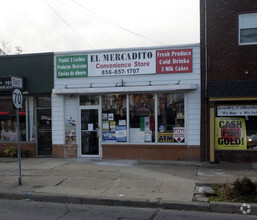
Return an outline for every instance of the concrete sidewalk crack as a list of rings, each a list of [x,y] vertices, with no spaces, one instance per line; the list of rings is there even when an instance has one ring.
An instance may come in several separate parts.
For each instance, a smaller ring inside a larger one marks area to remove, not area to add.
[[[118,178],[112,182],[108,188],[108,189],[105,190],[102,194],[102,196],[106,196],[106,195],[111,189],[118,181],[120,178]]]
[[[163,182],[161,182],[160,186],[158,188],[157,192],[159,193],[161,191],[163,184]]]
[[[74,162],[72,161],[70,162],[69,162],[59,165],[55,167],[53,167],[49,170],[54,170],[60,167],[62,167],[70,164]]]
[[[60,185],[65,181],[71,177],[69,176],[67,177],[66,177],[58,183],[54,186],[59,186]]]

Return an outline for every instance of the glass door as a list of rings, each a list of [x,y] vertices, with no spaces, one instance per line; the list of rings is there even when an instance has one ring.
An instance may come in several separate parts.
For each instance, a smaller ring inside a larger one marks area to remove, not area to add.
[[[99,126],[99,109],[82,109],[81,112],[81,155],[84,156],[99,156],[99,136],[98,132]]]
[[[37,121],[38,125],[37,126],[38,148],[38,155],[51,155],[52,153],[52,123],[51,114],[51,110],[50,108],[48,109],[37,109]]]

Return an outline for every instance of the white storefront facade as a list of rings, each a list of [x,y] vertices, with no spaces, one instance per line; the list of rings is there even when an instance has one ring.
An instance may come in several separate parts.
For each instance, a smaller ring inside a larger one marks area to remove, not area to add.
[[[54,53],[54,88],[52,94],[52,137],[53,157],[91,157],[125,159],[168,160],[198,160],[200,156],[200,61],[200,44],[174,46],[101,50]]]

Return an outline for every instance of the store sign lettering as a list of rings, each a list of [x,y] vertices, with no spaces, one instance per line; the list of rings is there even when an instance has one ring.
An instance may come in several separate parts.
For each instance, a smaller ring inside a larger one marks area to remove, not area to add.
[[[181,73],[192,72],[192,56],[193,52],[192,49],[175,49],[173,50],[157,50],[156,53],[156,73]]]
[[[257,105],[234,105],[232,106],[218,106],[217,109],[217,115],[220,116],[257,116]]]
[[[158,133],[158,142],[161,143],[172,143],[173,142],[173,138],[172,133]]]
[[[246,132],[245,122],[244,118],[216,118],[215,138],[216,140],[216,149],[247,149]]]
[[[57,78],[61,78],[80,77],[87,77],[88,75],[88,59],[87,55],[74,55],[72,56],[57,56],[56,59],[56,70]]]
[[[89,72],[90,76],[105,76],[128,75],[151,74],[155,74],[155,51],[149,50],[151,51],[136,51],[114,52],[105,53],[89,54],[89,67],[90,71]]]
[[[7,78],[0,78],[0,91],[12,90],[12,85],[11,78],[9,77]]]
[[[119,51],[96,53],[82,55],[60,56],[56,56],[56,72],[57,78],[85,77],[106,76],[135,75],[147,74],[176,73],[187,73],[192,72],[192,60],[193,48],[188,49],[181,49],[159,50],[145,50],[123,51]]]

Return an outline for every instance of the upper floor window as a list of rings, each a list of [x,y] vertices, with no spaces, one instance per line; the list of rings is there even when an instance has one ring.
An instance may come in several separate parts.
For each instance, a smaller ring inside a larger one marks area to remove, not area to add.
[[[239,15],[239,44],[242,45],[253,44],[257,44],[257,13],[253,13],[249,14],[243,14]]]

